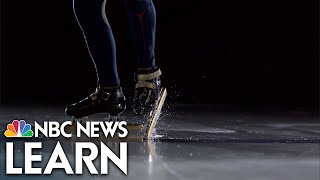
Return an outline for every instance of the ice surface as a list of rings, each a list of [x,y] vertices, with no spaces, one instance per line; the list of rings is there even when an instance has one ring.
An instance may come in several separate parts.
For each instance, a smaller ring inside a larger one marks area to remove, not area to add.
[[[261,113],[256,114],[235,112],[231,113],[207,111],[192,111],[191,108],[180,107],[173,113],[163,113],[156,127],[155,142],[129,142],[128,176],[123,175],[113,164],[109,170],[110,174],[106,176],[93,176],[86,173],[81,176],[68,176],[62,171],[57,170],[51,176],[24,176],[25,179],[90,179],[135,179],[139,180],[144,179],[162,180],[167,179],[174,180],[193,179],[235,179],[239,180],[258,179],[288,179],[292,180],[311,179],[319,179],[320,157],[319,133],[320,125],[317,117],[312,114],[300,113],[265,114]],[[39,121],[63,121],[71,119],[64,115],[63,108],[50,107],[46,108],[31,107],[27,108],[17,107],[1,107],[0,112],[0,130],[2,134],[7,124],[14,119],[24,119],[28,122]],[[0,135],[0,179],[22,179],[22,176],[5,176],[5,138]],[[43,140],[43,147],[40,152],[44,158],[42,163],[46,163],[56,142]],[[17,158],[16,166],[22,166],[23,142],[18,140],[15,144]],[[74,150],[73,143],[62,141],[63,146],[71,163],[74,159]],[[133,117],[131,113],[125,113],[123,118],[132,123],[142,120]],[[107,142],[108,147],[115,149],[119,146],[117,142]],[[96,117],[89,117],[88,120],[93,119]],[[35,163],[36,167],[42,164]],[[98,167],[99,161],[96,161]]]

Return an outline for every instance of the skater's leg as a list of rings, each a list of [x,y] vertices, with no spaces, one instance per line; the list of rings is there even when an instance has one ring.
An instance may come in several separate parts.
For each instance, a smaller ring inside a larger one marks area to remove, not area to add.
[[[98,87],[95,93],[77,103],[67,106],[65,111],[67,115],[79,118],[97,113],[108,113],[113,116],[117,115],[125,110],[126,106],[126,100],[121,88],[119,87],[120,83],[118,77],[116,63],[116,59],[115,44],[111,29],[105,14],[105,6],[106,0],[74,0],[74,11],[87,43],[88,49],[95,65],[99,80],[98,81]]]
[[[132,40],[133,46],[135,49],[136,58],[138,62],[138,68],[145,69],[149,69],[155,66],[155,55],[154,51],[155,47],[156,20],[156,12],[152,0],[124,0],[125,9],[126,9],[129,26],[130,35]]]
[[[103,87],[112,87],[119,86],[120,84],[117,71],[116,56],[116,50],[114,38],[108,21],[106,17],[105,10],[106,0],[74,0],[74,12],[76,16],[78,22],[83,32],[87,45],[90,54],[94,62],[98,78],[98,84]]]
[[[124,0],[124,3],[127,14],[129,25],[130,30],[130,34],[136,54],[136,58],[138,62],[138,71],[136,75],[136,82],[134,95],[133,100],[134,100],[133,109],[136,114],[144,114],[149,112],[155,103],[158,98],[160,89],[160,77],[161,73],[160,69],[155,66],[155,52],[154,54],[155,46],[156,20],[156,14],[154,6],[152,0]]]

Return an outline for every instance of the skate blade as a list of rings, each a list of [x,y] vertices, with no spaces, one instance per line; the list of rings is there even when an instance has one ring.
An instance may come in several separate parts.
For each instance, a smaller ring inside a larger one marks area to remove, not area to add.
[[[116,116],[111,116],[110,114],[106,113],[98,113],[94,114],[80,118],[78,118],[72,117],[71,121],[74,123],[78,122],[83,123],[85,123],[87,121],[120,121],[124,120],[124,118],[120,116],[120,114]]]
[[[167,94],[167,92],[166,88],[162,88],[160,92],[160,95],[150,115],[147,120],[147,124],[145,138],[150,141],[151,139],[152,141],[152,137],[154,130],[154,128],[160,116],[162,107],[163,107]]]

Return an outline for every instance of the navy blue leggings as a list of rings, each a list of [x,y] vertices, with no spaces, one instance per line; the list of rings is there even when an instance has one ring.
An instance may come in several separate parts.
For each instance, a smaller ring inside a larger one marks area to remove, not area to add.
[[[120,82],[118,76],[116,58],[116,48],[114,39],[110,25],[106,16],[105,10],[106,0],[74,0],[74,11],[78,22],[83,32],[87,45],[90,54],[95,66],[98,78],[98,85],[105,86],[119,86]],[[129,30],[138,63],[139,68],[143,68],[155,66],[154,54],[155,42],[156,18],[156,12],[152,0],[123,0],[129,25]]]

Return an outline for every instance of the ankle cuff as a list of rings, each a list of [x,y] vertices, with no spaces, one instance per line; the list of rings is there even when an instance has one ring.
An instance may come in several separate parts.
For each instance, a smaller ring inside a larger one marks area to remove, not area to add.
[[[150,80],[155,79],[161,76],[161,74],[162,74],[160,69],[159,69],[156,71],[151,73],[145,74],[139,74],[138,72],[137,76],[137,80],[140,81],[146,81]]]

